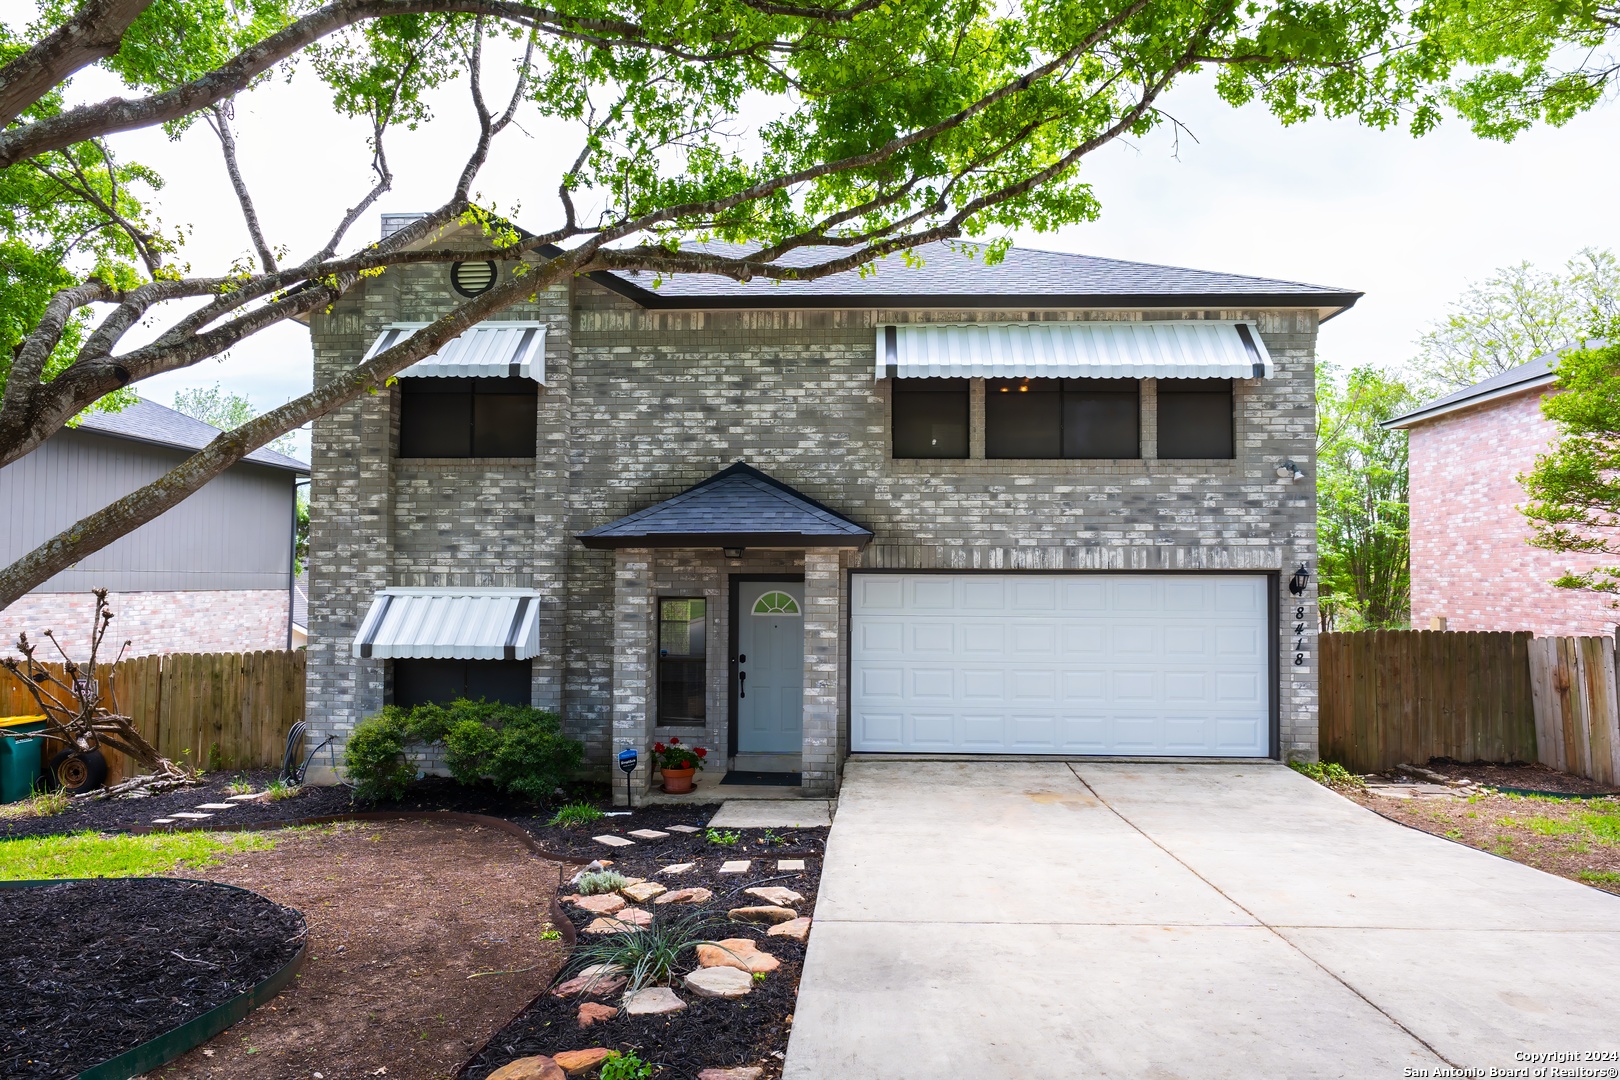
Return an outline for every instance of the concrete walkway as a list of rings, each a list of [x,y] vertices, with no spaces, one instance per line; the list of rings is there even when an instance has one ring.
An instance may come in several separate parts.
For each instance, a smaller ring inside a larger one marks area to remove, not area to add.
[[[1516,1054],[1555,1051],[1620,1051],[1620,898],[1391,823],[1274,763],[1160,765],[853,761],[849,764],[828,851],[783,1080],[880,1080],[1130,1078],[1377,1078],[1435,1074],[1404,1070],[1524,1066]]]

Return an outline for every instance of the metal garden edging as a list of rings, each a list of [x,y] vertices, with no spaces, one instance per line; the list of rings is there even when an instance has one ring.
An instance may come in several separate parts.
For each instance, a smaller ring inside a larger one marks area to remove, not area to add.
[[[307,957],[307,922],[298,910],[294,910],[303,926],[303,939],[293,957],[265,979],[221,1004],[127,1051],[78,1073],[76,1080],[128,1080],[166,1064],[225,1030],[277,995],[300,971]],[[17,889],[76,883],[127,880],[174,880],[231,889],[268,900],[260,894],[227,883],[187,878],[76,878],[0,881],[0,889]]]

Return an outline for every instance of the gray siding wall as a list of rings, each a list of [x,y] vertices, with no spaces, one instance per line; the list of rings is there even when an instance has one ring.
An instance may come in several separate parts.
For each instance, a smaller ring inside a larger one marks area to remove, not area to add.
[[[614,703],[614,557],[581,547],[572,536],[675,494],[737,459],[747,461],[875,530],[875,543],[849,563],[854,569],[1237,570],[1289,573],[1301,561],[1315,567],[1315,482],[1283,483],[1274,474],[1278,460],[1291,457],[1313,473],[1315,311],[648,311],[585,280],[505,317],[543,317],[550,325],[537,462],[389,462],[396,399],[381,393],[317,421],[314,441],[310,718],[338,734],[383,703],[384,666],[348,657],[354,630],[376,588],[389,584],[532,584],[546,596],[542,655],[535,663],[535,702],[562,709],[566,728],[586,741],[592,761],[607,761]],[[873,379],[875,327],[886,322],[1203,318],[1256,320],[1276,365],[1276,378],[1237,382],[1236,461],[1158,461],[1153,454],[1155,385],[1144,384],[1144,461],[899,461],[889,458],[888,384]],[[386,276],[314,323],[318,376],[354,362],[387,320],[429,318],[449,308],[441,271],[424,268]],[[1312,758],[1316,753],[1314,616],[1306,618],[1302,663],[1294,664],[1292,600],[1281,590],[1277,647],[1282,755]],[[660,555],[648,569],[664,588],[684,581],[712,597],[723,590],[715,569]],[[830,758],[840,761],[847,736],[847,704]]]
[[[294,475],[281,470],[245,464],[234,466],[174,508],[44,583],[39,592],[81,592],[97,586],[120,591],[287,590],[291,563]],[[27,456],[0,470],[0,564],[8,564],[75,522],[165,474],[189,456],[185,451],[74,430],[63,430]]]

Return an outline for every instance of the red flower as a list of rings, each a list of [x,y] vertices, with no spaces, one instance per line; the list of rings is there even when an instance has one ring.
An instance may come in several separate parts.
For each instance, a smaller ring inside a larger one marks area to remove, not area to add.
[[[661,742],[657,742],[654,746],[655,753],[663,753],[666,749],[665,744]]]
[[[696,755],[700,758],[705,758],[707,753],[707,749],[699,747],[695,749]]]
[[[671,745],[676,745],[680,744],[681,740],[677,737],[671,737],[670,742]]]

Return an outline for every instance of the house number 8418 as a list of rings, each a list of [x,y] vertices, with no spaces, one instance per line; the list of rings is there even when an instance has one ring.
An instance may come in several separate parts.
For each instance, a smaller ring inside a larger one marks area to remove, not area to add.
[[[1296,636],[1295,650],[1293,661],[1295,666],[1303,665],[1305,655],[1303,633],[1305,626],[1305,610],[1304,606],[1297,606],[1294,611],[1295,624],[1292,630]]]

